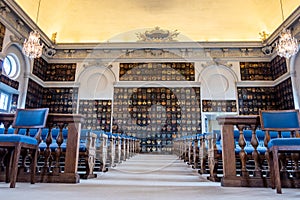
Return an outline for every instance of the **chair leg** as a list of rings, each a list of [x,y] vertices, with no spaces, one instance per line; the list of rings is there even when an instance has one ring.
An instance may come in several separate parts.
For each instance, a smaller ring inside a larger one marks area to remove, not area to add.
[[[37,149],[33,149],[35,150],[32,150],[32,159],[30,171],[31,173],[31,184],[34,184],[35,182],[36,167],[37,165],[37,151],[38,153]]]
[[[10,182],[10,172],[12,164],[12,155],[13,151],[12,149],[8,149],[7,152],[6,156],[5,157],[5,166],[6,170],[4,171],[6,171],[5,182],[8,183]]]
[[[10,180],[10,188],[15,188],[16,182],[18,171],[18,162],[20,154],[21,146],[19,143],[15,146],[12,160],[12,166],[11,171],[12,169]]]
[[[273,150],[273,158],[274,170],[275,186],[275,187],[277,191],[277,193],[281,194],[282,192],[281,187],[280,172],[278,158],[278,152],[277,150]]]
[[[271,188],[274,189],[275,189],[275,181],[274,166],[274,161],[273,152],[270,152],[269,155],[269,165],[270,169],[268,170],[270,170],[270,174]]]

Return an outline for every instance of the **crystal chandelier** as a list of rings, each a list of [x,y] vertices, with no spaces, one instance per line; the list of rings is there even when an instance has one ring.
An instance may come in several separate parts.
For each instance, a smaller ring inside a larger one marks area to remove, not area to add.
[[[278,55],[282,57],[289,58],[297,53],[299,49],[297,39],[293,37],[292,38],[291,31],[287,29],[283,29],[281,33],[280,32],[280,37],[277,43],[276,44],[276,50]]]
[[[23,52],[27,57],[32,58],[38,58],[42,55],[43,45],[44,44],[40,44],[40,34],[35,30],[33,31],[31,31],[29,36],[28,40],[25,39],[23,47]]]
[[[285,28],[284,28],[281,33],[280,32],[279,38],[276,44],[276,50],[278,55],[282,57],[289,58],[297,53],[299,49],[297,39],[293,37],[290,30]],[[280,0],[281,10],[282,14],[282,18],[284,21],[284,18],[282,6],[282,0]]]
[[[37,32],[39,31],[33,30],[35,31],[31,31],[29,35],[28,40],[25,39],[23,46],[23,53],[28,57],[32,59],[33,58],[39,58],[42,54],[43,46],[45,45],[41,44],[40,43],[40,34]],[[39,0],[38,9],[37,14],[36,23],[37,25],[39,12],[41,1],[41,0]]]

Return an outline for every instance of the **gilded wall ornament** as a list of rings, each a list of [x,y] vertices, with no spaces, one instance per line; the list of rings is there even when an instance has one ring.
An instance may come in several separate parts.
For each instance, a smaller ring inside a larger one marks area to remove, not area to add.
[[[138,40],[138,41],[149,42],[165,42],[176,41],[175,39],[180,33],[176,30],[172,31],[160,29],[158,26],[153,29],[154,30],[146,31],[143,33],[136,33]]]

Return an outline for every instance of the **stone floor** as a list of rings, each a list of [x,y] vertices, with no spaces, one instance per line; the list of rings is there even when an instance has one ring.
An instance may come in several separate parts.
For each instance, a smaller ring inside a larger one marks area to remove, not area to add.
[[[81,180],[79,184],[53,184],[37,183],[33,185],[26,183],[17,183],[16,188],[11,189],[7,183],[0,183],[0,191],[1,199],[10,200],[19,200],[24,198],[30,200],[50,200],[57,199],[66,200],[89,199],[120,200],[124,199],[141,200],[172,200],[191,199],[216,200],[220,199],[241,200],[250,200],[261,199],[265,200],[300,199],[300,189],[289,189],[283,188],[283,194],[280,195],[270,188],[251,188],[221,187],[219,183],[207,181],[206,177],[199,175],[196,171],[173,155],[165,155],[139,154],[116,166],[105,173],[99,173],[97,179]]]

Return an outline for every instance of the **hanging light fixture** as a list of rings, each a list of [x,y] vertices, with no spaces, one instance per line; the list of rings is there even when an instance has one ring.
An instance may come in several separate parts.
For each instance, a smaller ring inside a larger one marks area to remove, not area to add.
[[[299,49],[297,39],[293,37],[290,30],[285,28],[280,32],[279,38],[276,44],[276,50],[278,55],[282,57],[289,58],[297,53]],[[284,22],[284,18],[282,4],[282,0],[280,0],[282,18]]]
[[[23,52],[27,57],[32,58],[39,58],[42,54],[42,52],[44,44],[40,44],[40,35],[38,31],[34,30],[32,31],[31,31],[29,35],[28,40],[25,39],[23,46]],[[37,25],[38,20],[39,12],[41,1],[42,0],[39,0],[38,8],[37,12],[36,23]]]

